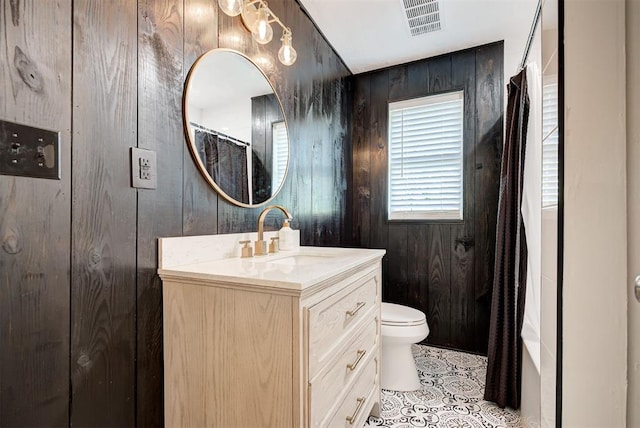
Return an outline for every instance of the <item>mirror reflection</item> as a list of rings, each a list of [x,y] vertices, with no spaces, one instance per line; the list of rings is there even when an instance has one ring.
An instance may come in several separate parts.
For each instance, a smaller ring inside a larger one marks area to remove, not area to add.
[[[210,185],[229,201],[241,206],[252,206],[266,203],[276,195],[285,179],[289,156],[289,141],[285,118],[281,104],[272,86],[264,74],[249,58],[238,52],[226,49],[215,49],[202,55],[192,67],[187,82],[184,99],[184,119],[190,150],[199,169]]]

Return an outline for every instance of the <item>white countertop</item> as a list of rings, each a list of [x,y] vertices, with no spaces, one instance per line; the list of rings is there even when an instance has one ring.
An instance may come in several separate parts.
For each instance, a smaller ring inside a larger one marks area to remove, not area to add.
[[[368,249],[321,247],[301,247],[294,251],[281,251],[275,254],[264,256],[255,256],[251,258],[234,257],[168,266],[160,264],[159,275],[164,279],[193,279],[270,287],[301,291],[306,288],[364,264],[371,263],[382,258],[386,251],[379,249]],[[296,259],[291,256],[303,256]]]

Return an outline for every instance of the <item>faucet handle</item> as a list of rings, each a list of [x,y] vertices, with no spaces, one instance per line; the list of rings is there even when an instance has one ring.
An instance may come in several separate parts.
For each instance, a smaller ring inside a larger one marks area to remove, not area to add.
[[[279,238],[277,237],[273,237],[269,239],[271,239],[271,242],[269,246],[269,252],[272,253],[277,253],[279,250]]]
[[[253,251],[251,247],[249,245],[251,241],[249,240],[246,240],[238,242],[245,245],[242,247],[242,253],[241,258],[249,258],[253,257]]]

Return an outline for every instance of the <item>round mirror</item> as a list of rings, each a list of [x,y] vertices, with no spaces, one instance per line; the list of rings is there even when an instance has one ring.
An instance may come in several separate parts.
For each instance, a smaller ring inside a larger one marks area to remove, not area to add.
[[[289,158],[289,138],[283,109],[273,87],[261,69],[245,55],[229,49],[214,49],[204,54],[194,63],[188,75],[183,102],[184,123],[189,148],[198,168],[208,183],[226,199],[239,206],[250,207],[266,203],[278,193],[285,179]]]

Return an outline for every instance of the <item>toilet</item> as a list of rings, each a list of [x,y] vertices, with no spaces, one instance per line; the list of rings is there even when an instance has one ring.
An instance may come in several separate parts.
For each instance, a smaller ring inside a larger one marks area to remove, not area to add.
[[[381,373],[381,387],[388,390],[403,391],[412,391],[420,389],[420,384],[416,367],[411,348],[412,344],[422,341],[428,336],[429,332],[425,314],[421,311],[405,306],[391,303],[381,302],[381,334],[382,338]]]

